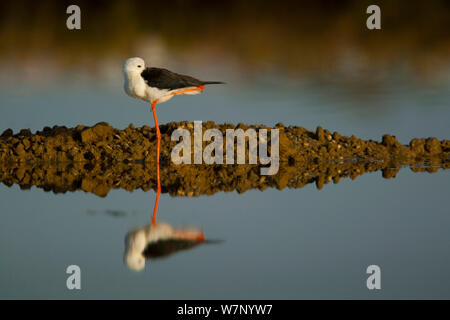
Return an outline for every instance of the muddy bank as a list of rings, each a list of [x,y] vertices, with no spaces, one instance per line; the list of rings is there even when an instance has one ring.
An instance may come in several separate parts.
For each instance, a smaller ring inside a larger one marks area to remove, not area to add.
[[[161,175],[162,191],[175,196],[195,196],[223,191],[234,191],[242,192],[251,189],[279,188],[299,188],[309,183],[316,183],[318,188],[331,181],[337,182],[344,177],[354,178],[367,172],[382,170],[384,178],[393,177],[401,165],[413,165],[416,171],[436,171],[439,167],[446,169],[450,167],[450,141],[433,138],[412,140],[409,145],[401,145],[394,136],[384,135],[381,142],[361,140],[353,136],[347,137],[318,127],[314,132],[300,127],[277,125],[280,134],[279,141],[280,167],[278,173],[272,176],[260,176],[260,164],[252,165],[174,165],[170,159],[170,151],[179,142],[171,140],[171,133],[180,127],[189,130],[193,138],[193,123],[175,122],[161,126]],[[156,188],[156,129],[146,126],[137,129],[131,125],[123,130],[118,130],[105,123],[100,123],[92,127],[78,126],[74,128],[58,127],[46,128],[33,134],[27,129],[15,134],[8,129],[0,136],[0,181],[7,185],[18,184],[24,189],[34,185],[47,191],[60,192],[82,190],[104,196],[113,188],[122,188],[130,191],[139,188],[147,190]],[[218,128],[225,136],[225,130],[239,128],[245,130],[251,127],[240,124],[236,126],[229,124],[218,125],[213,122],[205,122],[202,129]],[[419,168],[424,163],[433,163],[431,167]],[[264,126],[250,126],[256,129],[271,129]],[[210,143],[204,141],[203,148]]]

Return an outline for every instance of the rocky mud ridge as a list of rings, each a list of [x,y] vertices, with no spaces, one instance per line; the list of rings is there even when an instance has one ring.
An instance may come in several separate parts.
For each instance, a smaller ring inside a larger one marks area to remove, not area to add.
[[[213,194],[219,191],[233,191],[242,192],[251,189],[279,188],[299,188],[309,183],[315,183],[319,189],[330,181],[337,183],[340,178],[349,177],[353,179],[365,173],[381,170],[384,178],[394,177],[401,166],[411,166],[412,170],[433,172],[441,168],[446,169],[450,168],[450,141],[433,138],[423,139],[412,139],[408,146],[400,144],[393,135],[384,135],[381,142],[342,136],[319,127],[314,131],[294,126],[285,127],[281,123],[275,126],[279,131],[279,172],[272,176],[260,176],[260,165],[239,165],[173,164],[170,160],[170,152],[179,141],[171,141],[171,133],[178,128],[188,129],[193,137],[193,124],[188,122],[174,122],[161,126],[161,177],[162,191],[175,196],[196,196],[204,194]],[[132,125],[123,130],[116,129],[105,123],[99,123],[92,127],[79,126],[72,128],[57,126],[33,133],[25,129],[15,134],[8,128],[0,137],[0,181],[7,185],[18,184],[25,189],[34,185],[47,191],[60,192],[80,190],[106,196],[111,189],[120,188],[131,191],[138,188],[148,190],[156,188],[156,129],[146,126],[137,129]],[[217,128],[225,135],[225,129],[272,129],[265,126],[234,125],[205,122],[202,130]],[[204,142],[203,147],[211,143]]]

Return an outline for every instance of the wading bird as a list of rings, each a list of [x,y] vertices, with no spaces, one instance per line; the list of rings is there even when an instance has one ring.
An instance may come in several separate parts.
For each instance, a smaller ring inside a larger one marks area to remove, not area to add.
[[[145,62],[142,58],[134,57],[126,60],[123,66],[124,80],[125,78],[124,87],[125,91],[129,96],[143,100],[150,103],[155,123],[157,136],[157,193],[152,221],[155,225],[157,208],[161,191],[159,169],[160,147],[160,141],[161,137],[155,108],[156,104],[166,102],[175,95],[187,94],[190,95],[202,93],[206,85],[213,84],[220,84],[224,82],[216,81],[202,81],[192,77],[185,75],[178,74],[162,68],[146,67]]]

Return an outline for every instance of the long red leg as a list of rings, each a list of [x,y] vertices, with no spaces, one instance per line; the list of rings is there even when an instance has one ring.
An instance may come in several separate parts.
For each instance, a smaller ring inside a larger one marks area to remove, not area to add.
[[[160,155],[160,144],[161,136],[158,123],[156,111],[156,105],[158,101],[159,100],[155,100],[152,104],[151,107],[153,114],[156,127],[157,141],[157,192],[154,209],[152,219],[152,224],[155,225],[156,223],[156,217],[158,206],[161,191],[160,178],[160,169],[159,165]]]
[[[189,89],[182,90],[172,93],[172,95],[176,95],[183,94],[187,92],[198,91],[203,91],[205,87],[205,85],[201,85],[201,86]]]

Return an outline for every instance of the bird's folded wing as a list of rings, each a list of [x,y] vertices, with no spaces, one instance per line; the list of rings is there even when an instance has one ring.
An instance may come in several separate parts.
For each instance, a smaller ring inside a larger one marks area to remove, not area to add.
[[[148,86],[160,89],[167,89],[172,90],[189,87],[196,87],[202,85],[204,82],[189,76],[177,74],[166,69],[158,68],[146,68],[141,74],[142,78],[144,79]]]

